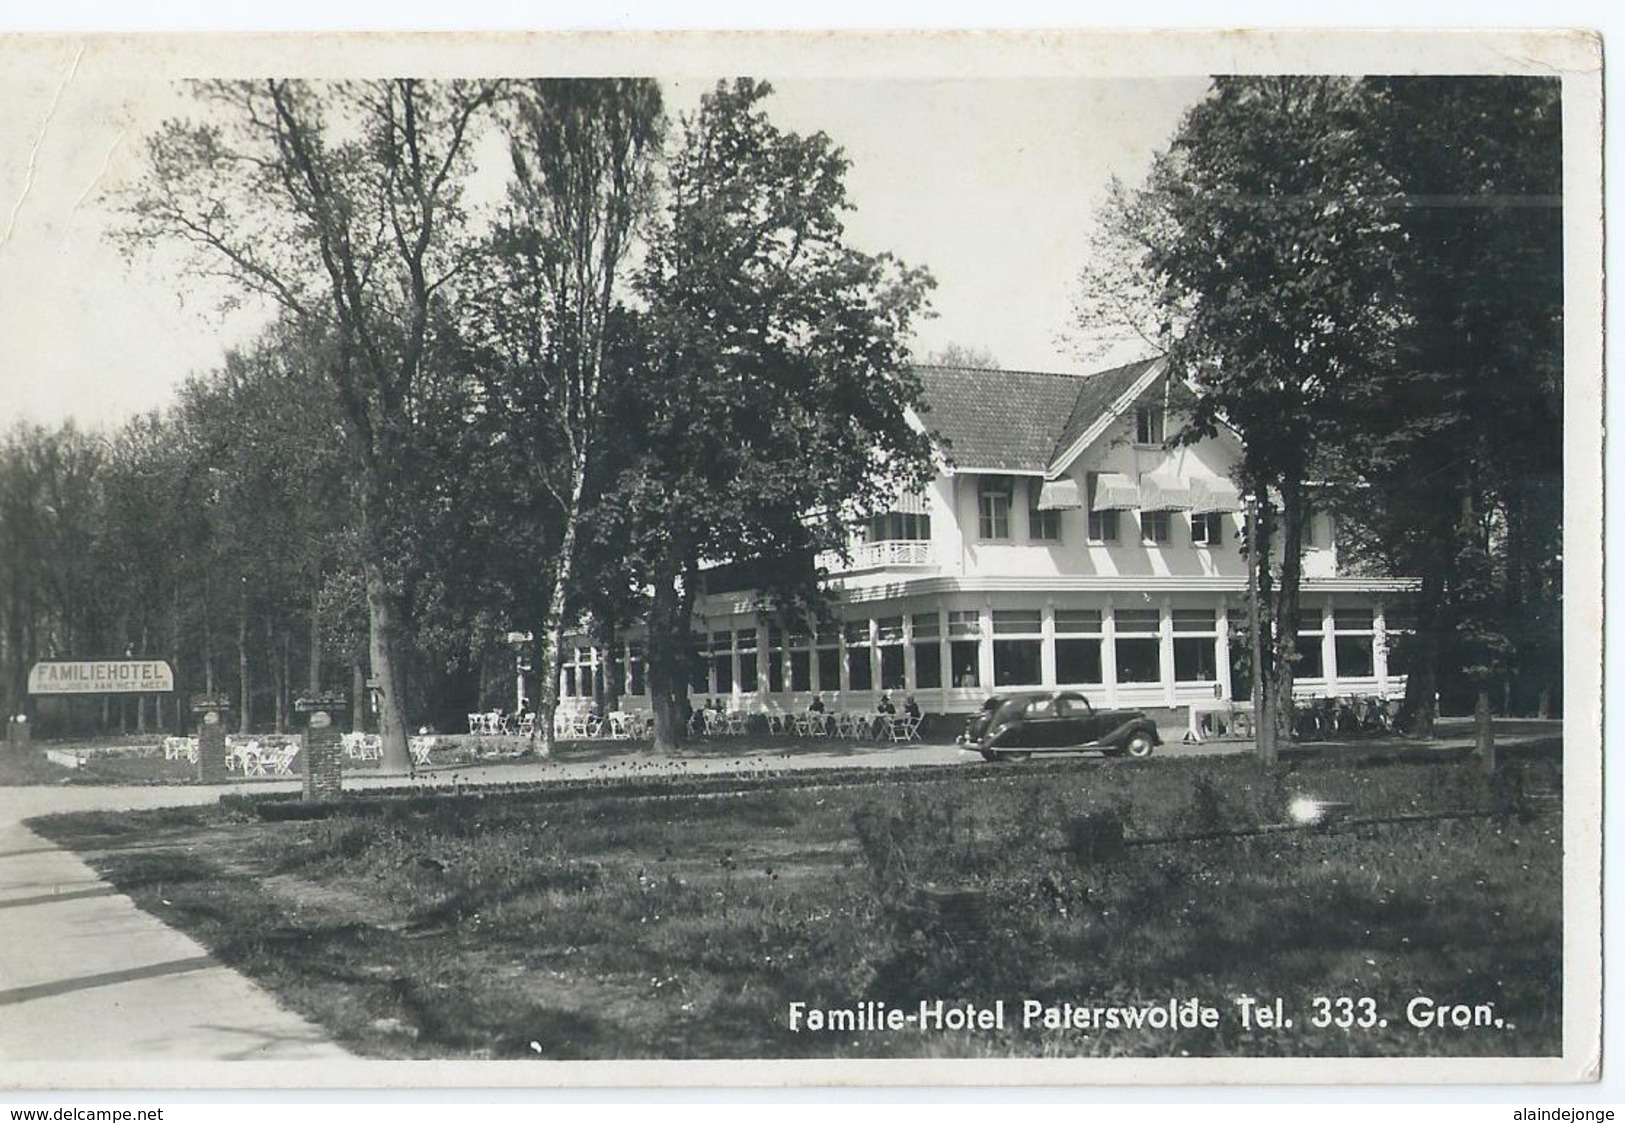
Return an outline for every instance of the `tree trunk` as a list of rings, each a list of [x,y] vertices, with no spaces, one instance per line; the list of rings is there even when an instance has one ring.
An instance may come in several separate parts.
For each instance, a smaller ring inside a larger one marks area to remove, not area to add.
[[[280,734],[287,732],[288,722],[288,701],[290,666],[290,641],[287,629],[282,629],[279,637],[267,622],[267,647],[278,652],[275,667],[275,731]]]
[[[357,733],[366,731],[366,711],[367,695],[365,671],[361,655],[353,657],[351,670],[352,692],[352,730]]]
[[[677,587],[675,570],[668,566],[655,580],[648,625],[647,677],[655,723],[653,751],[657,753],[675,753],[686,732],[681,711],[681,702],[687,687],[681,664],[683,651],[678,628],[687,624],[683,616],[683,599]]]
[[[570,582],[574,576],[574,565],[579,529],[581,502],[585,487],[587,460],[584,448],[574,457],[570,492],[556,566],[548,599],[546,618],[542,629],[546,650],[537,663],[548,671],[542,691],[538,722],[541,739],[538,751],[544,757],[551,755],[554,742],[554,720],[559,701],[558,692],[563,662],[562,642],[564,634],[566,605]]]
[[[370,554],[363,564],[369,610],[371,670],[381,694],[380,731],[383,749],[380,771],[384,774],[405,774],[413,771],[405,725],[403,700],[395,658],[396,618],[394,600],[381,566]]]
[[[309,643],[307,677],[307,690],[310,695],[320,694],[322,675],[322,650],[320,630],[319,580],[312,585],[309,619]]]
[[[1487,687],[1481,686],[1477,693],[1475,708],[1475,731],[1476,749],[1482,768],[1487,772],[1493,772],[1496,767],[1496,750],[1489,692]]]
[[[619,636],[614,621],[606,618],[599,621],[599,632],[598,639],[605,656],[603,667],[604,696],[601,700],[605,714],[620,710],[624,670],[618,658]]]
[[[181,625],[179,603],[180,597],[178,580],[172,591],[171,608],[171,642],[172,668],[174,673],[176,690],[174,694],[174,723],[172,732],[178,736],[186,733],[182,711],[182,699],[184,692],[181,681]]]
[[[1248,575],[1247,607],[1252,659],[1252,696],[1257,760],[1266,768],[1273,767],[1278,759],[1279,734],[1276,716],[1278,701],[1274,687],[1274,669],[1273,646],[1268,636],[1269,562],[1270,530],[1266,490],[1258,486],[1247,513],[1248,527],[1246,536]]]
[[[237,640],[240,702],[238,733],[248,733],[251,722],[251,689],[248,644],[249,615],[248,610],[246,577],[240,585]]]
[[[1304,522],[1309,515],[1302,483],[1298,480],[1282,480],[1283,507],[1281,520],[1282,556],[1280,579],[1273,591],[1273,636],[1276,646],[1276,689],[1278,698],[1277,719],[1281,738],[1288,741],[1293,737],[1296,708],[1294,694],[1299,624]]]
[[[1439,657],[1438,638],[1444,630],[1441,575],[1435,571],[1423,571],[1416,615],[1416,633],[1409,638],[1410,654],[1405,693],[1400,712],[1400,724],[1407,736],[1422,739],[1432,739],[1437,712],[1434,701],[1437,692]]]
[[[139,693],[136,697],[136,729],[138,736],[147,734],[146,709],[147,695]],[[146,625],[143,625],[140,649],[144,657],[148,652],[148,631]]]
[[[1536,717],[1541,720],[1548,720],[1551,716],[1551,691],[1549,686],[1544,686],[1539,690],[1536,712]]]
[[[206,570],[205,577],[205,594],[203,608],[203,652],[205,687],[205,693],[211,696],[215,695],[215,686],[213,662],[212,637],[211,574]]]

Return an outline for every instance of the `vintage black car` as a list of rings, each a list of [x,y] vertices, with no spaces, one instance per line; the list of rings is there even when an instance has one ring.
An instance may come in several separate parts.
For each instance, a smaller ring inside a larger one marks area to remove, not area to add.
[[[1093,751],[1137,758],[1148,757],[1161,742],[1157,727],[1143,712],[1135,710],[1095,710],[1081,693],[1065,691],[1005,693],[988,699],[957,741],[961,746],[979,751],[986,760],[1025,760],[1034,753]]]

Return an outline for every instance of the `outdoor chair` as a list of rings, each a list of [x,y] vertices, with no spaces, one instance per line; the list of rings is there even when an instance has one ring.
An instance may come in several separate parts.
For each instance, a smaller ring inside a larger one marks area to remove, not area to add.
[[[536,729],[536,716],[533,712],[524,714],[519,721],[517,728],[517,733],[522,736],[533,739]]]
[[[260,752],[259,742],[255,739],[240,744],[231,750],[230,755],[237,756],[241,764],[244,775],[251,777],[263,777],[267,775],[265,768],[266,762]]]
[[[891,719],[888,724],[890,739],[897,743],[919,740],[919,728],[922,718],[913,716],[899,716]]]
[[[409,746],[414,764],[421,767],[429,765],[431,751],[436,747],[437,738],[433,736],[420,736],[410,739]]]
[[[629,740],[632,736],[632,716],[626,713],[617,711],[608,715],[609,730],[608,737],[613,740]]]
[[[742,711],[730,711],[725,717],[724,721],[726,732],[730,735],[744,735],[747,730],[747,717]]]
[[[298,744],[287,744],[268,752],[261,759],[261,775],[266,775],[269,768],[269,774],[279,776],[288,776],[293,774],[292,766],[301,749]]]

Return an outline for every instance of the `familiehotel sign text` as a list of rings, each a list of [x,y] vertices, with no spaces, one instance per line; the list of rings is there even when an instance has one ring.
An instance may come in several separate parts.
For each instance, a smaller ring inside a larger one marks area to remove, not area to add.
[[[30,694],[165,692],[174,691],[173,673],[168,663],[161,660],[41,662],[34,665],[29,675],[28,688]]]

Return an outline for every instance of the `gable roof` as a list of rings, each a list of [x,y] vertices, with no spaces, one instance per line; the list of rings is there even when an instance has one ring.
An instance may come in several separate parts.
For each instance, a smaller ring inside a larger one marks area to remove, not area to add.
[[[921,420],[925,429],[947,440],[947,456],[957,472],[1045,474],[1056,460],[1096,423],[1160,360],[1149,359],[1090,375],[932,366],[916,367],[927,409]]]
[[[1051,450],[1050,461],[1059,458],[1108,412],[1114,403],[1131,389],[1138,380],[1160,361],[1153,358],[1128,364],[1089,376],[1083,380],[1085,384],[1079,391],[1073,410]]]

